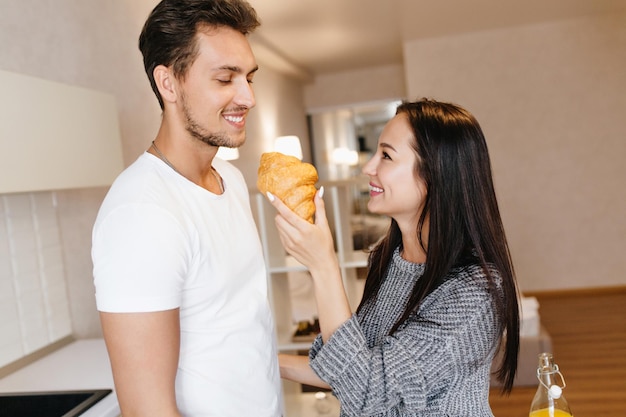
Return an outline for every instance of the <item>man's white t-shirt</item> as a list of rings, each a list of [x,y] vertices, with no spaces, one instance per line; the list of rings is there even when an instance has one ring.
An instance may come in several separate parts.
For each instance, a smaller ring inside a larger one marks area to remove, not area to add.
[[[109,191],[100,209],[93,231],[94,280],[98,310],[106,312],[149,312],[180,308],[180,356],[176,380],[176,394],[178,407],[184,416],[236,416],[275,417],[281,414],[281,392],[273,321],[267,295],[266,271],[260,242],[250,208],[248,190],[241,173],[231,164],[216,158],[212,164],[223,178],[225,190],[222,195],[216,195],[184,178],[153,155],[146,152],[121,174]]]

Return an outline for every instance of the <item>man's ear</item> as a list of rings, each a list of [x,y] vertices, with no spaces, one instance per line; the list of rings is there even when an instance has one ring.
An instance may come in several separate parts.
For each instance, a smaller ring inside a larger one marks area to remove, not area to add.
[[[173,74],[169,68],[163,65],[159,65],[154,68],[153,74],[155,82],[163,101],[174,102],[177,100],[176,85],[176,80]]]

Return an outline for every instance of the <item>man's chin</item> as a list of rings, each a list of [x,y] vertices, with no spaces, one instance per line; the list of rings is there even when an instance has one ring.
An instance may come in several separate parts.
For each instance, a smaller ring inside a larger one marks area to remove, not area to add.
[[[218,147],[234,148],[238,148],[244,144],[246,139],[245,134],[239,135],[213,135],[206,137],[201,138],[200,140],[208,145]]]

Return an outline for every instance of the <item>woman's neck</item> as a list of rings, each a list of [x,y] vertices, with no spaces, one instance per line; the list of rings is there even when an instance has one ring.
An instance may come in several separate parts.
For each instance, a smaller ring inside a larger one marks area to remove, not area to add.
[[[428,230],[429,224],[427,220],[423,226],[421,231],[422,237],[421,243],[417,235],[417,224],[413,223],[409,224],[404,227],[399,224],[402,237],[402,249],[401,254],[402,258],[410,262],[417,263],[426,263],[426,250],[424,247],[428,248]]]
[[[400,254],[404,260],[414,263],[426,263],[426,253],[420,244],[417,238],[411,239],[405,239],[403,235],[402,249]]]

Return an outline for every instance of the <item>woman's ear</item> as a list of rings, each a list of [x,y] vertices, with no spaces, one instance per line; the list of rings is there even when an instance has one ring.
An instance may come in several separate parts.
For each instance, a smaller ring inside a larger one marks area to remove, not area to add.
[[[159,65],[154,68],[153,74],[155,82],[163,101],[171,102],[175,102],[177,98],[176,89],[176,80],[173,74],[169,68],[163,65]]]

